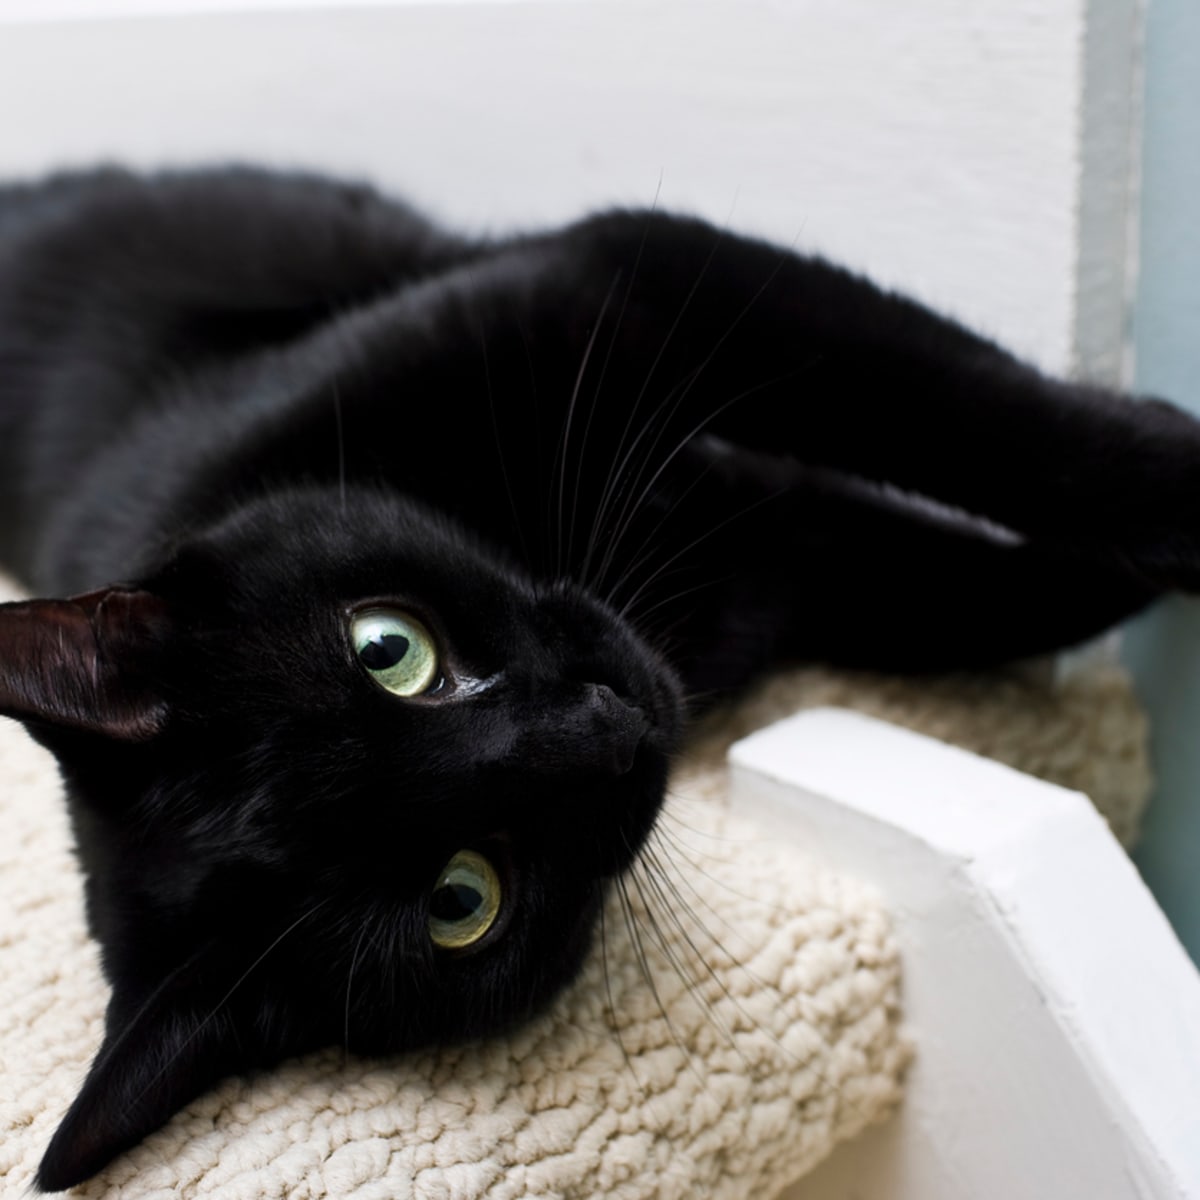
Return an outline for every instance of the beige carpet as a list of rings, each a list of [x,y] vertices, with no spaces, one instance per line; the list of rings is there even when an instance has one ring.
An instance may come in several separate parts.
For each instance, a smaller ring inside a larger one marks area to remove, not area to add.
[[[85,1197],[341,1198],[375,1200],[545,1197],[769,1197],[898,1102],[908,1049],[900,1030],[898,955],[882,905],[870,889],[838,877],[728,815],[722,804],[726,784],[719,751],[736,734],[797,707],[830,702],[862,707],[1078,786],[1091,784],[1120,834],[1131,838],[1148,788],[1143,725],[1123,677],[1111,670],[1089,673],[1055,689],[1023,677],[908,684],[805,670],[775,681],[706,732],[668,807],[656,851],[673,875],[679,923],[664,915],[664,900],[647,877],[631,891],[655,988],[644,978],[633,941],[615,903],[607,914],[607,988],[600,954],[550,1013],[513,1036],[478,1045],[376,1061],[344,1060],[336,1051],[310,1056],[255,1079],[228,1080],[76,1193]],[[20,1195],[100,1039],[106,991],[85,931],[59,788],[51,761],[10,721],[0,726],[0,1194]],[[665,946],[644,909],[650,900]]]

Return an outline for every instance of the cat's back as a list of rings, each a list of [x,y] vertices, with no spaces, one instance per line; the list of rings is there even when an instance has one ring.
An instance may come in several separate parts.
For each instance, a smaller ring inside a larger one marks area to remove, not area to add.
[[[78,488],[96,454],[130,422],[179,394],[178,381],[196,371],[290,343],[335,314],[440,272],[480,252],[480,245],[441,231],[404,205],[383,198],[370,188],[304,175],[239,168],[147,175],[111,168],[56,176],[36,183],[0,185],[0,561],[27,575],[32,548],[62,501]]]

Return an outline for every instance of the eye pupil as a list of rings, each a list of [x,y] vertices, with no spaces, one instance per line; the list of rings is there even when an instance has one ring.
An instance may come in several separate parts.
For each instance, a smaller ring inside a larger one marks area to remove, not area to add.
[[[379,636],[363,645],[359,652],[360,659],[369,670],[381,671],[400,663],[408,652],[411,644],[408,638],[396,633],[387,633]]]
[[[459,922],[471,917],[484,905],[484,897],[478,889],[461,883],[450,883],[438,888],[431,897],[430,906],[431,914],[439,920],[447,922]]]

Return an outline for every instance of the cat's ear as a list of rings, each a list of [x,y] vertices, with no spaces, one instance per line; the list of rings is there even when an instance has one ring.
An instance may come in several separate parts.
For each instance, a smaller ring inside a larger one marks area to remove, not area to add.
[[[154,660],[166,641],[171,626],[164,602],[152,593],[136,588],[116,586],[68,599],[31,600],[0,604],[0,714],[23,720],[94,732],[125,741],[141,741],[152,737],[165,723],[166,705],[154,686]]]
[[[186,978],[175,977],[154,989],[147,998],[117,987],[107,1012],[106,1035],[79,1093],[59,1125],[38,1167],[37,1184],[44,1191],[60,1191],[89,1178],[122,1153],[165,1124],[175,1113],[222,1078],[236,1072],[249,1051],[220,1002],[192,991]]]

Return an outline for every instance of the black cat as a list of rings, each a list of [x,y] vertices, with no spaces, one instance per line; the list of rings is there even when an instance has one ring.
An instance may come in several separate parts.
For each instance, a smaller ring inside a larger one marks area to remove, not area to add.
[[[610,212],[550,234],[489,241],[454,237],[366,189],[244,170],[142,178],[111,170],[0,190],[0,559],[37,593],[73,597],[0,606],[0,711],[20,720],[60,761],[85,873],[88,918],[113,989],[104,1044],[40,1166],[39,1185],[53,1191],[88,1177],[220,1077],[333,1042],[370,1054],[488,1033],[528,1016],[571,980],[589,944],[608,881],[631,865],[654,822],[685,718],[787,659],[925,671],[996,663],[1088,638],[1169,589],[1200,584],[1200,425],[1173,408],[1046,379],[978,336],[827,264],[660,213]]]

